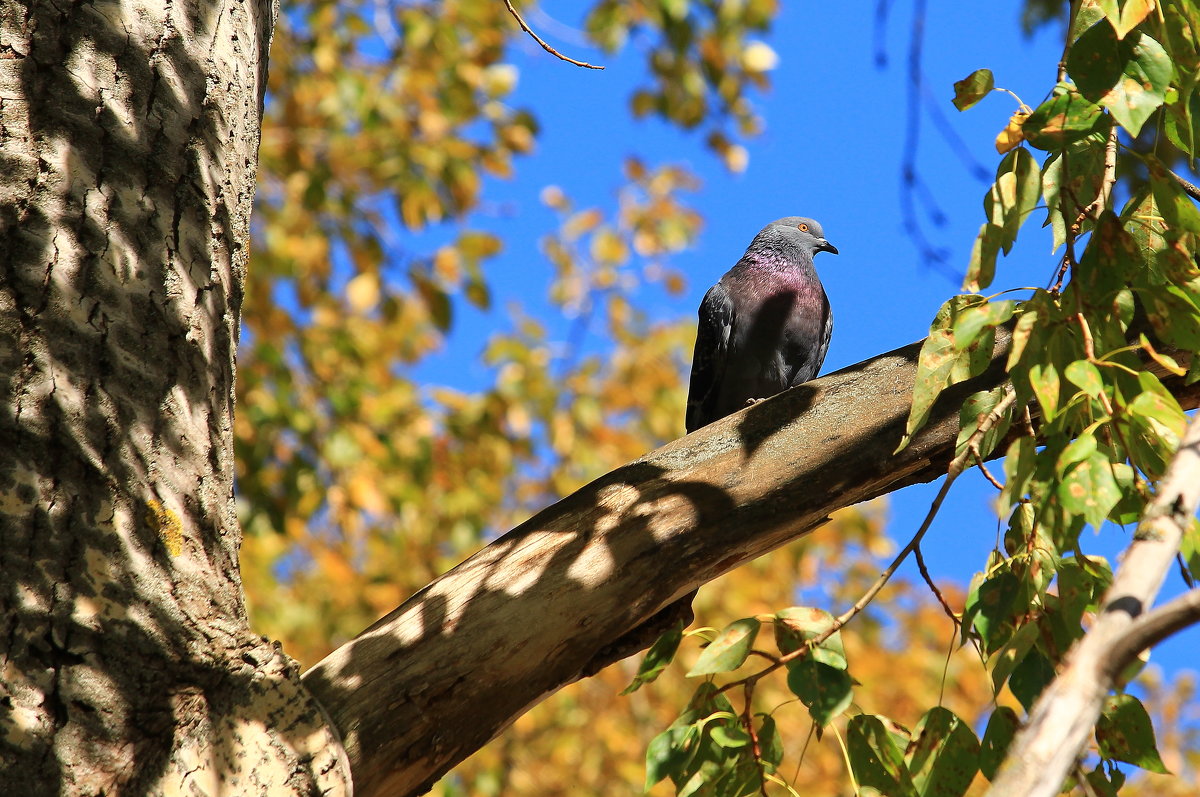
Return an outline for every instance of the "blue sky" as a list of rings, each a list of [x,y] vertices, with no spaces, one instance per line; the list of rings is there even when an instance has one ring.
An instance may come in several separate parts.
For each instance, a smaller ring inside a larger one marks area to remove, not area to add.
[[[921,64],[927,93],[921,99],[939,107],[948,127],[965,143],[968,156],[947,144],[927,109],[922,111],[915,166],[944,217],[939,227],[925,210],[907,213],[900,195],[902,155],[913,150],[907,128],[910,97],[908,66],[913,4],[894,2],[883,39],[889,65],[876,66],[875,3],[786,3],[767,41],[780,56],[770,92],[755,99],[767,130],[747,144],[751,156],[745,173],[730,176],[696,137],[655,121],[632,121],[627,99],[644,74],[636,48],[618,58],[587,48],[577,30],[584,3],[557,3],[528,21],[564,53],[608,67],[602,72],[579,69],[549,56],[530,41],[514,57],[521,77],[513,104],[535,107],[543,128],[534,154],[517,162],[513,181],[492,181],[486,192],[497,211],[478,215],[472,225],[501,233],[507,247],[487,271],[500,309],[508,297],[530,302],[552,272],[538,251],[538,238],[555,228],[554,215],[537,200],[543,186],[557,184],[581,205],[614,206],[623,158],[634,153],[650,164],[681,162],[703,177],[703,190],[689,198],[707,221],[697,246],[671,260],[689,279],[683,297],[655,294],[642,297],[641,306],[657,318],[693,318],[703,292],[736,260],[760,226],[786,214],[818,218],[841,256],[821,255],[816,262],[835,311],[835,330],[823,374],[924,337],[937,307],[960,286],[946,272],[962,272],[983,216],[982,199],[999,158],[991,142],[1017,105],[1012,97],[996,92],[965,114],[951,106],[952,83],[984,65],[994,70],[996,82],[1035,107],[1054,85],[1062,32],[1053,25],[1028,38],[1019,29],[1020,4],[934,2],[928,6]],[[934,577],[964,583],[982,566],[996,538],[997,521],[989,503],[996,491],[971,472],[956,485],[922,545]],[[447,349],[427,361],[417,374],[424,382],[474,387],[483,373],[464,368],[503,318],[502,310],[484,314],[462,309]],[[1036,210],[1011,255],[1000,262],[993,290],[1046,284],[1056,267],[1048,232],[1038,229],[1043,214]],[[937,489],[937,483],[905,489],[891,496],[891,535],[902,543],[918,527]],[[1109,527],[1100,535],[1084,531],[1084,550],[1113,558],[1127,543],[1130,531]],[[1162,645],[1153,658],[1170,672],[1190,662],[1195,631]],[[906,232],[916,223],[947,256],[944,266],[930,264]],[[1184,585],[1173,574],[1163,595],[1178,593]],[[916,581],[916,567],[909,562],[901,574]],[[990,178],[983,181],[970,162],[981,165]]]

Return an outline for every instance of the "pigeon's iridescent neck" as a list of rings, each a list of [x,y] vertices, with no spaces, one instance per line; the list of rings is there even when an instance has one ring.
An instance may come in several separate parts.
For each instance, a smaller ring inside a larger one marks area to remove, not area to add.
[[[741,262],[751,269],[781,275],[790,275],[807,280],[818,280],[812,258],[810,254],[793,246],[765,246],[753,251],[747,251]]]

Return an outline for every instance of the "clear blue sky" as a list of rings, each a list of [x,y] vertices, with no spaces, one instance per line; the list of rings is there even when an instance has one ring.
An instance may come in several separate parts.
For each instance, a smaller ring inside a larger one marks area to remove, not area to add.
[[[929,113],[923,110],[916,166],[945,217],[939,228],[924,211],[907,217],[901,203],[900,173],[909,107],[908,54],[913,5],[895,2],[884,37],[888,66],[875,65],[875,3],[785,3],[774,32],[765,38],[781,56],[770,93],[755,101],[766,122],[766,134],[749,142],[750,165],[743,174],[729,176],[697,137],[655,121],[632,122],[626,103],[643,74],[641,57],[634,49],[617,59],[587,48],[578,33],[582,3],[547,4],[552,21],[534,14],[529,20],[552,44],[572,56],[608,66],[604,72],[585,71],[554,59],[529,42],[516,57],[521,79],[513,104],[535,107],[543,128],[535,154],[517,162],[514,181],[492,181],[485,192],[498,212],[477,216],[472,225],[501,233],[507,249],[488,269],[499,309],[508,297],[527,301],[543,291],[551,269],[539,254],[537,239],[555,227],[554,216],[537,201],[541,188],[556,183],[581,204],[613,207],[623,158],[635,153],[648,163],[681,162],[702,176],[705,187],[691,200],[707,221],[698,245],[671,261],[689,277],[684,297],[647,296],[641,305],[658,318],[692,317],[705,290],[733,263],[762,224],[787,214],[816,217],[842,254],[816,260],[836,315],[833,339],[823,374],[923,337],[938,306],[960,286],[945,271],[926,262],[905,231],[916,222],[948,255],[947,268],[962,272],[983,216],[982,199],[987,185],[943,139]],[[927,93],[973,157],[991,175],[1000,159],[991,143],[1017,104],[998,92],[964,114],[949,103],[954,81],[983,66],[993,69],[997,82],[1035,107],[1054,85],[1062,32],[1054,25],[1027,39],[1019,29],[1019,3],[931,3],[926,20],[922,65]],[[957,484],[922,546],[935,578],[965,583],[983,564],[996,538],[997,521],[989,503],[996,491],[972,473]],[[430,383],[477,387],[483,373],[465,368],[504,315],[498,309],[489,314],[461,311],[449,346],[421,367],[418,378]],[[1012,254],[1000,263],[994,289],[1046,284],[1055,267],[1049,235],[1038,229],[1043,213],[1036,211]],[[919,526],[937,484],[910,488],[892,495],[890,533],[902,543]],[[1153,657],[1170,672],[1190,663],[1194,631],[1162,646]],[[1128,542],[1128,531],[1109,527],[1100,535],[1084,531],[1084,550],[1112,557]],[[1183,585],[1173,574],[1166,593],[1177,593]],[[901,574],[919,578],[911,562]],[[589,349],[603,349],[604,340],[590,340]]]

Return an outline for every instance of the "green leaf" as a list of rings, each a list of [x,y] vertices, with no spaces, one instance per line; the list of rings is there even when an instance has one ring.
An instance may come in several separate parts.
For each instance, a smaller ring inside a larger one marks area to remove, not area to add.
[[[981,744],[979,756],[979,769],[989,781],[994,780],[996,772],[1004,760],[1008,749],[1016,732],[1021,725],[1014,709],[1006,706],[998,706],[989,719]]]
[[[1054,666],[1036,649],[1032,649],[1016,667],[1009,679],[1009,688],[1027,712],[1031,711],[1034,703],[1043,690],[1053,679],[1055,675]]]
[[[1130,694],[1110,695],[1106,700],[1096,727],[1095,734],[1102,756],[1131,764],[1156,773],[1169,774],[1156,749],[1156,741],[1150,718],[1141,702]]]
[[[1184,533],[1180,551],[1194,580],[1200,576],[1200,519],[1193,517]]]
[[[963,285],[965,291],[978,292],[990,285],[994,279],[997,256],[1001,247],[1002,229],[990,223],[982,224],[974,243]]]
[[[1173,436],[1182,437],[1187,423],[1187,418],[1177,401],[1166,389],[1157,377],[1147,372],[1141,372],[1138,377],[1142,391],[1127,405],[1127,411],[1143,417],[1159,421]]]
[[[966,399],[960,411],[960,429],[956,443],[956,456],[958,456],[984,419],[988,417],[1005,396],[1005,386],[999,386],[989,391],[977,392]],[[1011,407],[982,437],[978,443],[978,449],[981,455],[985,457],[990,454],[998,443],[1007,434],[1012,422],[1013,409]]]
[[[817,608],[799,607],[790,607],[777,612],[774,626],[776,642],[781,653],[787,654],[806,646],[809,641],[826,632],[834,623],[834,617],[827,612]],[[848,665],[839,630],[811,651],[810,655],[814,660],[839,669],[847,669]]]
[[[1097,451],[1097,442],[1094,435],[1085,432],[1067,445],[1059,455],[1056,462],[1056,467],[1060,472],[1065,470],[1071,465],[1085,460]]]
[[[1103,132],[1090,135],[1079,141],[1067,145],[1065,152],[1056,152],[1045,160],[1042,170],[1042,182],[1047,211],[1047,216],[1044,226],[1052,226],[1053,234],[1052,252],[1057,250],[1065,241],[1068,226],[1076,221],[1080,208],[1089,205],[1098,195],[1103,185],[1105,148],[1108,131],[1111,127],[1111,117],[1106,115],[1104,119]],[[1081,232],[1088,230],[1092,224],[1090,217],[1081,220]],[[1065,167],[1068,160],[1070,168]]]
[[[710,736],[714,743],[723,748],[735,749],[749,746],[751,742],[750,737],[741,725],[714,725],[711,730]]]
[[[1089,524],[1099,529],[1111,510],[1121,498],[1121,492],[1113,473],[1112,464],[1104,454],[1092,451],[1086,458],[1070,467],[1060,482],[1057,493],[1064,507],[1069,511],[1083,516]]]
[[[1071,84],[1063,82],[1057,85],[1052,92],[1051,97],[1038,106],[1022,125],[1025,138],[1032,146],[1049,151],[1061,151],[1068,145],[1094,134],[1107,135],[1111,122],[1100,106],[1086,99]]]
[[[758,732],[759,746],[762,761],[767,772],[773,772],[782,761],[784,753],[783,742],[773,717],[769,715],[764,715]]]
[[[1003,300],[974,305],[963,310],[954,324],[953,333],[954,347],[960,351],[964,350],[976,341],[981,331],[987,328],[993,328],[1008,321],[1017,306],[1014,300]]]
[[[646,789],[669,775],[677,787],[677,794],[694,793],[708,783],[714,783],[736,771],[741,777],[745,769],[738,766],[745,761],[745,757],[738,749],[730,750],[714,742],[713,731],[722,727],[725,740],[735,738],[739,724],[730,703],[711,682],[704,682],[697,689],[685,709],[668,729],[654,738],[647,749],[647,768]]]
[[[1019,581],[1009,569],[1002,569],[988,576],[968,595],[964,615],[964,624],[970,622],[979,634],[984,644],[985,652],[990,653],[1001,647],[1007,640],[1012,632],[1014,602],[1021,592]]]
[[[917,724],[905,757],[906,765],[918,793],[924,797],[959,797],[966,792],[977,772],[980,748],[974,733],[969,726],[948,709],[939,706],[929,710]]]
[[[998,696],[1019,662],[1023,661],[1036,642],[1040,631],[1035,623],[1025,623],[1018,628],[988,660],[992,684],[993,694]]]
[[[955,96],[952,101],[954,105],[960,112],[968,109],[976,104],[994,89],[994,78],[990,69],[983,68],[973,72],[965,78],[954,83]]]
[[[1089,296],[1105,299],[1123,289],[1142,261],[1142,257],[1132,236],[1123,228],[1119,219],[1110,211],[1105,210],[1073,274],[1073,282],[1077,281]]]
[[[1016,239],[1019,228],[1041,198],[1041,177],[1039,168],[1027,148],[1018,148],[1013,150],[1002,160],[997,169],[997,176],[984,201],[985,213],[991,225],[1000,229],[998,242],[1003,252],[1007,255]],[[981,280],[980,289],[987,286]]]
[[[1042,408],[1043,417],[1047,421],[1053,420],[1058,408],[1060,392],[1060,381],[1057,369],[1052,362],[1045,363],[1034,363],[1029,370],[1029,378],[1031,386]]]
[[[903,752],[881,717],[874,715],[861,714],[852,718],[848,724],[846,740],[851,769],[859,786],[875,789],[881,794],[890,797],[918,797],[918,792],[905,764]]]
[[[1110,763],[1101,762],[1091,771],[1085,774],[1085,779],[1096,797],[1118,797],[1121,788],[1126,780],[1124,773]]]
[[[1066,378],[1081,389],[1088,396],[1096,398],[1103,393],[1103,381],[1098,368],[1088,360],[1077,360],[1068,365],[1064,371]]]
[[[950,330],[940,329],[932,332],[923,344],[919,357],[914,387],[913,400],[904,436],[897,451],[901,450],[925,423],[929,412],[937,397],[944,388],[958,356]]]
[[[790,690],[807,706],[814,721],[820,728],[827,726],[832,719],[847,709],[852,701],[852,680],[846,671],[806,657],[788,665],[787,683]]]
[[[1165,129],[1168,139],[1179,149],[1193,159],[1200,153],[1200,92],[1193,88],[1182,95],[1179,102],[1171,103],[1166,106],[1167,110]]]
[[[688,677],[726,672],[736,669],[742,665],[747,657],[760,627],[760,622],[753,618],[744,618],[732,622],[722,630],[715,640],[706,647],[691,670],[687,673]]]
[[[700,737],[700,730],[690,725],[673,725],[653,738],[647,747],[645,791],[666,777],[678,775],[691,759],[694,753],[693,743]]]
[[[1111,24],[1096,24],[1082,34],[1071,48],[1067,60],[1068,70],[1085,97],[1108,108],[1116,119],[1131,135],[1136,136],[1152,113],[1163,104],[1172,73],[1170,58],[1160,43],[1138,30],[1120,40]]]
[[[1013,331],[1009,354],[1006,364],[1006,371],[1011,372],[1020,361],[1026,347],[1033,336],[1038,320],[1038,312],[1033,309],[1025,309],[1018,318]]]
[[[1015,439],[1008,447],[1004,464],[1005,476],[1005,486],[998,502],[1002,512],[1015,503],[1025,494],[1031,477],[1034,473],[1037,462],[1036,444],[1032,438],[1025,436]]]
[[[673,659],[681,642],[683,633],[683,623],[677,623],[674,627],[663,633],[650,648],[640,665],[637,673],[631,683],[620,693],[625,696],[635,691],[645,684],[653,682],[663,672]]]

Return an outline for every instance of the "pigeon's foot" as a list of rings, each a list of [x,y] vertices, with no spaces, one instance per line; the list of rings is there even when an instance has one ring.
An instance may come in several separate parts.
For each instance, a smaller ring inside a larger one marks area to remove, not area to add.
[[[753,406],[766,400],[766,396],[762,398],[753,398],[747,399],[746,404],[747,407]]]

